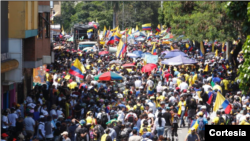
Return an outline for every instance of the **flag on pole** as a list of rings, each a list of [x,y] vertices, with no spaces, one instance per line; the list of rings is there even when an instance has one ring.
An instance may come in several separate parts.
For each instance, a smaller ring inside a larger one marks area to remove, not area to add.
[[[121,40],[120,40],[118,45],[117,48],[116,57],[123,57],[124,53],[127,51],[127,47],[126,43],[125,43]]]
[[[154,43],[153,48],[151,54],[156,55],[157,54],[156,51],[156,45],[155,44],[157,43]]]
[[[215,52],[215,57],[218,57],[218,48]]]
[[[200,56],[204,56],[205,55],[205,51],[202,40],[200,43]]]
[[[170,49],[171,47],[171,51],[174,50],[173,46],[171,45]]]
[[[70,68],[69,73],[73,75],[83,79],[84,77],[84,73],[86,73],[86,71],[83,65],[78,59],[79,58],[75,59],[75,60],[72,66],[71,65],[71,70]]]
[[[96,19],[96,23],[98,23],[97,18]]]
[[[157,32],[161,32],[161,27],[159,23],[156,29]]]
[[[222,52],[225,52],[224,47],[225,43],[223,41],[222,46]]]
[[[122,36],[123,35],[118,32],[118,31],[115,33],[114,40],[115,42],[119,42]]]
[[[225,114],[229,114],[232,109],[231,105],[230,105],[228,100],[226,100],[224,96],[218,91],[217,94],[213,109],[214,113],[215,111],[216,113],[217,109],[218,111],[221,105],[222,107],[225,111]]]
[[[208,67],[209,69],[208,65],[209,64],[207,64],[204,70],[204,72],[208,72]]]
[[[212,43],[212,52],[214,52],[214,43]]]
[[[151,23],[146,23],[148,24],[143,24],[142,26],[142,30],[151,30]]]
[[[137,24],[136,26],[136,31],[139,31]]]
[[[65,33],[62,25],[62,35],[66,34]]]
[[[105,38],[107,34],[107,30],[105,25],[104,27],[103,34],[103,38]]]

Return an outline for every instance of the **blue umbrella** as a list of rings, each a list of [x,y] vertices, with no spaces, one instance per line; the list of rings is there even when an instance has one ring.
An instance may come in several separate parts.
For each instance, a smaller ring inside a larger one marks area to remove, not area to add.
[[[183,52],[178,50],[174,50],[169,52],[162,58],[172,58],[180,55],[185,57],[189,56],[187,55]]]
[[[181,55],[180,55],[178,56],[177,56],[173,58],[165,60],[161,62],[162,64],[171,65],[178,65],[189,64],[193,64],[197,63],[197,61],[192,59],[190,59]]]
[[[126,108],[126,105],[122,104],[120,104],[117,106],[124,108]]]
[[[133,51],[133,54],[135,54],[140,57],[142,56],[143,52],[141,51]]]

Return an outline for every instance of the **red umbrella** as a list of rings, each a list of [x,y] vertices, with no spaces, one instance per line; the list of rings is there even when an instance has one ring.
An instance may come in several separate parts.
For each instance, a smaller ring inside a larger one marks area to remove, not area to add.
[[[104,55],[109,53],[109,51],[103,51],[99,52],[99,55]]]
[[[79,87],[80,90],[82,86],[87,89],[88,88],[86,84],[85,83],[81,83]]]
[[[143,66],[141,71],[144,72],[150,72],[155,68],[157,68],[157,65],[155,64],[145,64],[147,65]]]
[[[132,67],[136,66],[132,63],[128,63],[128,64],[121,65],[124,67]]]

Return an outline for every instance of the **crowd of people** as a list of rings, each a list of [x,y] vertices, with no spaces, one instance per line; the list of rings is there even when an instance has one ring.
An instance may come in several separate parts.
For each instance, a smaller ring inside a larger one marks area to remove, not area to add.
[[[243,95],[239,88],[239,82],[237,78],[237,68],[234,61],[243,62],[245,58],[240,58],[241,53],[236,60],[223,58],[224,52],[218,49],[218,54],[210,57],[200,56],[200,52],[199,47],[192,44],[193,48],[190,50],[177,43],[171,44],[175,49],[179,49],[186,53],[189,57],[198,60],[197,64],[189,66],[169,66],[161,64],[165,54],[160,53],[168,49],[160,39],[157,48],[159,59],[157,65],[158,67],[149,73],[142,73],[141,69],[144,65],[144,60],[140,58],[130,58],[125,54],[123,58],[117,58],[115,53],[110,53],[106,55],[99,55],[98,51],[94,52],[82,52],[79,56],[78,50],[64,49],[55,50],[55,63],[47,66],[45,78],[46,84],[36,85],[33,90],[28,91],[27,96],[23,103],[13,103],[11,109],[5,109],[2,113],[2,132],[1,136],[3,141],[14,138],[19,141],[29,141],[33,139],[43,141],[155,141],[178,140],[178,128],[190,128],[191,132],[186,137],[186,141],[205,141],[205,124],[222,125],[249,125],[250,103],[249,93]],[[230,103],[232,109],[229,114],[225,114],[225,110],[222,106],[216,113],[216,116],[212,118],[213,108],[218,92],[222,94]],[[69,70],[77,57],[84,64],[86,71],[83,80],[69,74]],[[124,80],[100,81],[94,79],[94,76],[108,71],[112,71],[124,77]],[[151,53],[153,47],[148,44],[143,44],[139,43],[135,45],[129,45],[128,52],[138,50]],[[133,63],[134,67],[128,69],[121,66],[127,63]],[[200,124],[197,130],[192,126],[196,120]],[[211,46],[206,45],[205,49],[207,53],[211,52]],[[207,103],[211,94],[213,95],[211,103]],[[121,61],[121,64],[110,64],[111,61],[116,62]],[[100,50],[104,50],[107,48],[97,45]],[[203,71],[208,64],[209,70]]]

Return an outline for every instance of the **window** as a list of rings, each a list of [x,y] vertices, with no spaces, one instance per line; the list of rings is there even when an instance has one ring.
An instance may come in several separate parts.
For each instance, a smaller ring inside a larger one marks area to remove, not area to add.
[[[39,25],[38,30],[38,38],[40,38],[41,39],[43,35],[43,22],[42,13],[39,13],[38,18],[38,25],[39,23],[38,27]]]
[[[46,33],[45,31],[45,37],[48,38],[50,37],[50,23],[49,25],[50,19],[50,13],[46,12],[48,13],[45,13],[45,21],[46,19],[45,24],[45,29]]]

